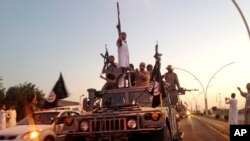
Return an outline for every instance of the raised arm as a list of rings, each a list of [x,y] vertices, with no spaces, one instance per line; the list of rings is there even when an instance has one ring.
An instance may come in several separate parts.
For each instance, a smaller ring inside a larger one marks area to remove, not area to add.
[[[225,104],[230,104],[231,100],[227,98],[225,98]]]
[[[246,93],[243,92],[240,87],[237,87],[237,88],[239,91],[241,95],[241,96],[246,97]]]
[[[102,71],[102,73],[103,75],[106,71],[108,63],[106,62],[105,61]]]

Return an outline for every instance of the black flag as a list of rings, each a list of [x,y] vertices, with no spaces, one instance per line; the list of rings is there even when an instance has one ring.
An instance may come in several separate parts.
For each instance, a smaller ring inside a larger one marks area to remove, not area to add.
[[[160,103],[160,99],[162,95],[162,98],[165,98],[166,96],[166,92],[165,92],[163,83],[161,78],[160,65],[161,65],[160,62],[160,58],[161,54],[158,53],[158,43],[156,46],[156,53],[154,57],[156,58],[156,62],[154,66],[152,74],[150,80],[149,88],[148,90],[151,95],[153,95],[152,106],[153,108],[158,106]]]
[[[61,73],[60,72],[60,76],[59,78],[49,95],[45,101],[44,104],[43,108],[45,109],[57,107],[58,106],[57,103],[58,105],[58,100],[61,99],[68,97],[68,93],[67,93],[63,78]]]

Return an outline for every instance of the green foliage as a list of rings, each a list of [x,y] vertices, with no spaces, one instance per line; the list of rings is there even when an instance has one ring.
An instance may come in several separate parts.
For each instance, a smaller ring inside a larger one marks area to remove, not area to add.
[[[227,113],[225,116],[224,114],[224,118],[227,122],[229,118],[229,115]]]
[[[215,116],[216,119],[220,119],[220,114],[217,113]]]
[[[0,102],[2,102],[5,96],[4,91],[5,93],[5,87],[4,89],[3,84],[2,80],[3,80],[0,76]]]
[[[7,107],[8,109],[8,106],[13,105],[16,107],[17,115],[17,119],[18,121],[24,117],[24,108],[25,104],[31,103],[32,99],[32,96],[35,91],[37,98],[37,105],[35,105],[39,108],[41,107],[44,101],[44,98],[43,98],[45,94],[34,85],[35,84],[25,82],[25,83],[14,86],[9,88],[6,93],[6,97],[5,97],[3,102],[7,105]]]
[[[220,108],[216,109],[216,111],[214,111],[215,117],[216,119],[228,121],[228,114],[229,110],[227,109],[218,109]]]
[[[214,105],[211,109],[214,111],[217,111],[218,108],[215,106]]]
[[[219,109],[219,113],[223,115],[225,115],[229,113],[229,109]]]

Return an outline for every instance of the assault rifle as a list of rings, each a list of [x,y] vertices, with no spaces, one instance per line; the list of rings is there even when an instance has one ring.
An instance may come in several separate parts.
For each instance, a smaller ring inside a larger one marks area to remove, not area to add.
[[[158,40],[155,46],[155,53],[154,58],[157,60],[155,61],[160,61],[160,56],[161,58],[162,54],[158,53]]]
[[[109,53],[108,52],[107,45],[105,43],[105,47],[106,51],[104,56],[102,53],[100,54],[104,59],[104,63],[108,61]]]
[[[155,62],[151,76],[149,85],[148,90],[151,95],[153,95],[152,103],[152,107],[154,108],[161,104],[161,99],[166,97],[166,93],[164,89],[164,85],[161,79],[161,74],[160,70],[161,66],[161,59],[162,53],[161,55],[158,51],[158,40],[155,46],[155,53],[154,57],[156,61]]]
[[[198,89],[194,88],[196,89],[192,89],[180,88],[182,89],[178,90],[178,94],[180,95],[184,95],[187,90],[189,92],[194,91],[198,91]]]

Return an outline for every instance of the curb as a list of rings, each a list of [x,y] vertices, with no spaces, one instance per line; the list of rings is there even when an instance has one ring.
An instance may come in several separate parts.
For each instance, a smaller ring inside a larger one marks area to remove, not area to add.
[[[220,124],[218,123],[220,122],[212,119],[209,119],[205,117],[201,117],[192,115],[192,117],[196,118],[205,122],[209,125],[216,129],[222,133],[229,136],[229,126],[225,127],[224,127]]]

